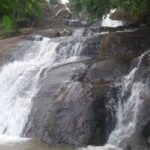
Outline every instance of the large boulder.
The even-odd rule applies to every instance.
[[[146,28],[142,29],[136,31],[132,30],[128,32],[112,33],[105,36],[104,37],[100,42],[101,43],[100,46],[101,55],[105,57],[114,58],[125,60],[129,61],[138,56],[142,53],[147,49],[149,48],[150,44],[150,37],[149,39],[150,32],[150,28],[148,27]]]
[[[106,62],[91,65],[90,63],[84,62],[80,62],[68,64],[51,69],[47,71],[42,72],[41,76],[40,87],[39,91],[33,101],[33,107],[31,113],[29,117],[29,121],[26,125],[24,131],[24,135],[30,137],[35,137],[47,143],[64,144],[68,144],[81,146],[91,144],[97,145],[101,145],[105,144],[108,138],[109,134],[113,129],[116,121],[115,117],[115,112],[114,105],[117,101],[117,88],[105,78],[106,81],[101,81],[101,78],[97,83],[96,80],[100,73],[106,76],[111,76],[107,72],[107,71],[111,72],[112,77],[110,77],[113,83],[117,77],[122,75],[128,70],[124,64],[116,64],[116,62],[112,60],[106,60]],[[112,71],[115,65],[117,71]],[[90,80],[86,81],[89,76]],[[108,67],[105,71],[106,66]]]
[[[149,36],[149,30],[141,30],[133,32],[118,33],[114,33],[103,35],[99,35],[89,36],[88,38],[70,37],[67,42],[66,39],[58,46],[56,51],[58,55],[56,60],[60,61],[63,53],[66,58],[72,56],[70,49],[77,42],[80,46],[77,53],[79,57],[86,57],[86,59],[81,59],[80,61],[68,63],[49,69],[45,67],[41,73],[40,86],[37,94],[33,100],[33,106],[29,116],[29,120],[24,129],[23,134],[25,136],[36,138],[47,143],[60,144],[68,144],[81,146],[90,144],[99,145],[104,145],[109,137],[110,132],[114,129],[116,121],[116,114],[119,88],[116,83],[120,82],[121,78],[129,72],[130,65],[130,61],[138,56],[145,51],[145,49],[149,47],[150,43]],[[149,64],[148,60],[141,63],[145,65]],[[144,130],[138,130],[144,133],[147,128]],[[144,76],[149,74],[147,72]],[[69,41],[68,47],[66,46]],[[143,125],[147,125],[147,122]]]
[[[87,72],[86,77],[85,75],[85,80],[92,82],[109,83],[114,82],[117,78],[121,78],[119,77],[126,74],[128,69],[128,65],[126,63],[119,61],[111,59],[106,59],[101,61],[100,61],[93,64],[93,65]]]

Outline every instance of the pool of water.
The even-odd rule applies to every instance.
[[[5,136],[1,135],[0,138],[0,150],[75,150],[75,148],[67,146],[61,145],[50,145],[40,142],[40,141],[27,138],[13,137],[9,136]]]

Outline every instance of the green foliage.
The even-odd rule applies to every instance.
[[[95,17],[93,16],[98,17],[102,17],[105,13],[109,11],[111,7],[111,0],[83,0],[83,4],[85,5],[86,9],[91,15],[91,16]]]
[[[84,10],[85,12],[85,10],[89,13],[90,17],[94,19],[96,17],[102,17],[104,13],[108,12],[110,9],[112,5],[112,4],[111,0],[69,0],[70,4],[72,4],[72,5],[77,12],[80,12]]]
[[[40,8],[41,6],[41,2],[46,1],[44,0],[0,0],[0,26],[4,28],[9,31],[10,29],[11,31],[14,26],[15,28],[16,23],[19,18],[22,18],[28,15],[28,14],[38,16],[42,15],[42,12]]]
[[[149,13],[150,11],[150,1],[148,0],[123,0],[125,1],[119,0],[113,0],[113,4],[114,4],[118,7],[120,7],[132,12],[137,14],[144,13]]]
[[[71,5],[74,9],[74,11],[79,13],[80,12],[83,10],[84,10],[84,6],[82,2],[82,0],[71,0],[69,1]]]
[[[82,11],[81,10],[80,8],[84,8],[89,14],[92,18],[99,18],[101,17],[109,11],[110,9],[115,8],[122,8],[130,12],[132,12],[137,15],[144,13],[149,14],[150,12],[150,0],[70,0],[70,3],[73,4],[73,5],[77,11]],[[79,10],[78,9],[79,7]]]
[[[12,22],[9,16],[4,15],[1,22],[0,26],[3,27],[8,31],[12,31]]]

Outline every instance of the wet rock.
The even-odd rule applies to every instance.
[[[81,27],[81,25],[82,25],[80,20],[76,19],[78,20],[69,20],[68,25],[71,26],[77,27]]]
[[[66,39],[58,46],[56,51],[58,55],[58,63],[63,54],[65,59],[72,56],[70,49],[75,42],[82,47],[76,54],[81,57],[90,57],[90,59],[85,61],[84,59],[77,62],[68,63],[49,69],[45,68],[41,74],[40,87],[38,92],[33,101],[33,107],[29,117],[29,121],[24,129],[23,136],[34,137],[47,143],[62,144],[68,144],[81,146],[90,144],[97,145],[101,145],[105,144],[116,123],[116,114],[118,98],[118,92],[119,88],[114,83],[120,80],[123,76],[129,72],[130,60],[137,57],[141,53],[149,46],[148,34],[145,34],[140,31],[130,33],[115,33],[107,35],[94,35],[87,38],[83,37],[70,37],[67,42]],[[140,124],[138,131],[135,135],[137,135],[142,132],[143,126],[149,121],[145,120],[144,124]],[[149,72],[142,74],[141,72],[140,78],[148,79]],[[131,115],[125,119],[126,124],[132,117]],[[143,118],[147,112],[141,113],[139,117]],[[146,61],[143,61],[143,65],[148,66]],[[131,143],[125,142],[128,145],[132,147]],[[68,47],[66,47],[68,41],[69,43]],[[145,66],[141,66],[142,70]]]
[[[150,20],[149,16],[145,13],[144,12],[139,15],[135,15],[135,14],[130,12],[123,9],[118,9],[113,13],[111,14],[110,18],[116,20],[123,20],[127,22],[129,23],[127,24],[135,24],[133,25],[142,24],[148,24],[150,21]]]
[[[65,29],[64,30],[60,32],[61,36],[71,36],[73,31]]]
[[[84,145],[88,144],[89,137],[91,133],[93,126],[93,117],[92,112],[90,108],[91,107],[92,99],[85,94],[90,92],[90,85],[80,83],[76,82],[71,83],[69,79],[70,70],[73,70],[75,66],[73,65],[69,65],[58,69],[50,70],[48,73],[46,78],[41,81],[42,86],[36,98],[35,97],[34,107],[30,116],[29,122],[25,129],[25,135],[33,137],[37,137],[43,141],[50,143],[59,143],[79,145]],[[70,78],[71,80],[71,75]],[[54,78],[51,77],[56,77]]]
[[[107,59],[99,62],[96,62],[88,71],[85,78],[86,78],[86,80],[93,82],[105,83],[109,83],[114,82],[117,78],[121,78],[119,77],[125,75],[128,71],[128,67],[125,62],[118,61],[111,59]]]
[[[106,142],[108,135],[111,131],[114,126],[114,121],[115,120],[111,119],[111,128],[107,126],[107,119],[111,116],[112,112],[110,107],[103,107],[108,101],[107,97],[108,93],[109,86],[97,86],[90,83],[86,83],[79,80],[81,76],[85,77],[87,67],[85,64],[85,71],[81,72],[79,68],[83,69],[83,63],[79,62],[81,63],[70,64],[49,70],[47,74],[40,82],[41,87],[37,95],[34,100],[32,111],[29,117],[29,121],[26,125],[24,131],[24,135],[30,137],[35,137],[47,143],[64,144],[68,144],[81,146],[90,144],[98,144],[102,145]],[[115,92],[112,92],[111,97],[115,96]],[[75,79],[72,75],[76,74]]]
[[[96,56],[96,57],[100,55],[100,50],[99,52],[100,46],[100,40],[101,40],[103,36],[97,35],[95,36],[91,36],[85,39],[85,40],[82,45],[82,50],[80,54],[82,56],[92,57]]]
[[[91,33],[95,33],[108,32],[112,33],[110,32],[120,32],[118,31],[122,32],[121,31],[133,30],[140,27],[139,25],[133,25],[135,24],[131,25],[133,24],[129,25],[115,27],[105,27],[101,26],[99,27],[95,27],[91,26],[89,29],[93,32]]]
[[[72,51],[69,49],[77,50],[75,56],[87,58],[74,62],[70,62],[56,66],[52,68],[46,67],[41,71],[37,94],[33,99],[33,106],[22,135],[25,136],[36,138],[47,143],[60,144],[69,144],[79,146],[91,144],[96,145],[104,145],[108,139],[108,137],[115,126],[116,122],[116,114],[118,98],[118,89],[120,88],[115,85],[116,81],[119,81],[129,70],[130,61],[139,56],[150,45],[149,30],[138,30],[140,31],[121,33],[112,33],[108,35],[95,35],[87,37],[65,37],[61,44],[56,48],[57,58],[56,57],[57,64],[63,60],[62,55],[66,59],[72,57]],[[143,134],[143,130],[147,130],[147,125],[149,122],[149,95],[141,92],[140,97],[142,101],[140,111],[138,115],[139,120],[137,121],[136,128],[134,135],[138,136]],[[149,66],[149,57],[144,57],[144,58],[138,71],[136,72],[134,82],[140,82],[150,85],[149,73],[150,75]],[[129,111],[129,115],[124,121],[127,125],[130,121],[132,117],[132,113]],[[125,142],[125,149],[127,145],[133,147],[129,140]],[[56,38],[55,41],[60,41],[61,38]],[[28,41],[30,46],[33,41]],[[73,44],[77,44],[73,48]],[[75,49],[77,45],[79,49]],[[141,139],[146,141],[147,139]]]
[[[43,37],[38,35],[30,35],[32,36],[28,36],[27,39],[27,40],[36,41],[42,41],[43,39]]]
[[[149,46],[150,41],[149,37],[150,33],[150,29],[149,28],[145,28],[137,31],[131,32],[113,33],[105,36],[101,41],[100,47],[101,53],[102,56],[107,57],[114,57],[118,59],[127,60],[129,61],[136,57],[141,56],[139,55],[145,51],[145,50],[149,48],[150,44]]]
[[[25,40],[24,36],[21,36],[17,37],[9,38],[1,40],[0,41],[0,68],[4,65],[10,62],[14,61],[15,58],[14,58],[13,54],[16,50],[17,45],[24,40]]]
[[[92,90],[92,94],[93,98],[92,109],[94,113],[94,120],[95,128],[93,128],[93,130],[92,135],[91,135],[89,144],[96,145],[104,145],[108,139],[109,135],[112,131],[114,128],[116,121],[116,119],[115,114],[116,114],[115,110],[115,105],[113,105],[117,103],[117,88],[108,84],[94,84]]]
[[[66,18],[70,18],[72,15],[72,13],[69,8],[65,6],[65,7],[62,8],[58,10],[56,14],[55,15],[55,16],[59,16],[60,18],[60,16]]]

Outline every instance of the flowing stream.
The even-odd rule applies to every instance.
[[[1,72],[0,75],[1,80],[0,81],[0,85],[4,85],[0,87],[0,100],[1,98],[0,107],[0,132],[1,134],[12,135],[21,135],[23,129],[27,120],[28,120],[28,115],[32,106],[32,99],[36,93],[38,89],[38,82],[42,69],[48,65],[50,66],[53,62],[54,60],[55,50],[58,44],[54,42],[50,42],[50,40],[45,38],[42,42],[33,42],[33,46],[31,46],[31,51],[24,56],[23,60],[19,61],[15,61],[3,67]],[[51,47],[51,51],[48,51],[49,47]]]
[[[38,91],[39,87],[39,83],[42,73],[47,69],[68,63],[77,60],[81,50],[80,47],[82,43],[78,42],[70,44],[73,37],[67,38],[60,38],[52,40],[48,38],[44,38],[41,40],[39,36],[34,36],[34,41],[25,41],[19,44],[17,49],[17,53],[13,54],[16,59],[15,61],[6,65],[1,69],[0,76],[0,115],[0,150],[7,149],[24,150],[30,149],[45,150],[51,149],[56,150],[60,149],[60,147],[50,147],[41,143],[36,141],[32,141],[31,139],[21,138],[23,130],[25,126],[28,121],[28,117],[30,113],[32,106],[32,100]],[[80,30],[73,34],[78,39],[81,34],[82,34],[83,30]],[[65,45],[59,47],[60,43],[65,41]],[[71,150],[67,148],[61,146],[61,149],[65,149]],[[16,144],[19,143],[19,146]]]

